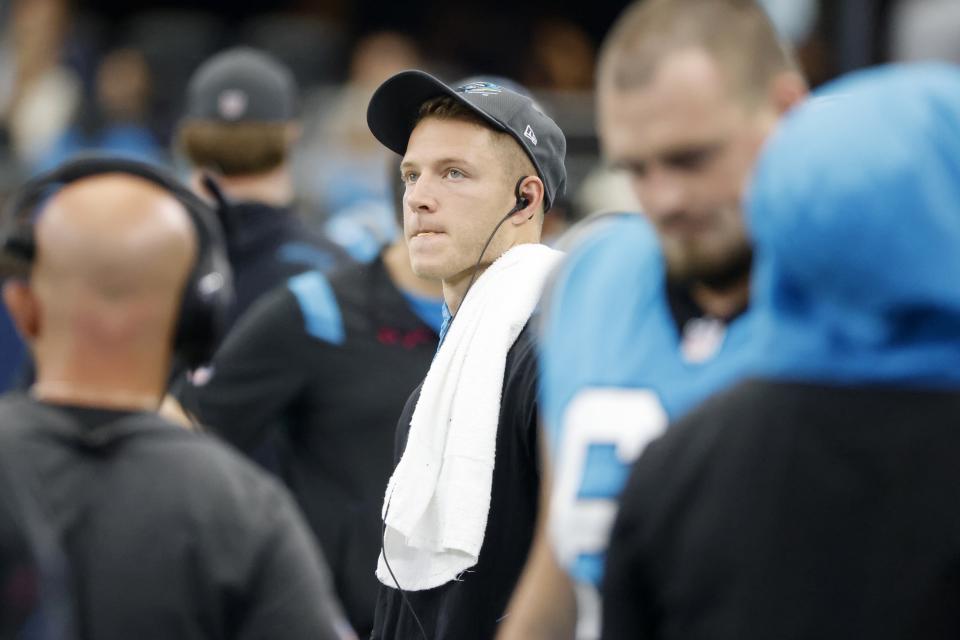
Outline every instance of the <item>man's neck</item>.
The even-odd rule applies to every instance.
[[[56,381],[38,381],[31,388],[31,393],[36,399],[50,404],[67,405],[121,411],[156,411],[161,404],[162,394],[154,392],[96,388],[91,385]]]
[[[421,278],[414,273],[411,266],[409,255],[405,242],[402,238],[397,240],[385,249],[383,255],[384,266],[392,282],[398,289],[418,296],[438,298],[443,294],[440,281]]]
[[[469,288],[483,273],[490,265],[480,265],[476,270],[472,269],[467,270],[458,274],[453,278],[442,281],[442,291],[445,304],[449,312],[454,315],[456,314],[465,297],[468,292]],[[476,272],[475,277],[472,275]]]
[[[286,163],[268,172],[254,175],[236,176],[216,176],[217,182],[229,199],[235,201],[255,201],[278,207],[290,205],[294,198],[294,190],[291,176]]]
[[[37,357],[37,380],[31,390],[34,397],[45,402],[119,410],[154,411],[159,407],[165,391],[167,364],[160,363],[149,367],[148,358],[141,358],[122,360],[101,357],[86,358],[73,362],[62,361],[49,362]]]
[[[487,260],[476,268],[471,267],[442,282],[444,301],[450,313],[455,315],[470,289],[489,267],[498,259],[515,247],[524,244],[535,244],[540,243],[539,228],[535,236],[531,235],[517,237],[507,246],[495,254],[489,249],[484,258]]]

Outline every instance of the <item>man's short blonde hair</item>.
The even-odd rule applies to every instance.
[[[178,133],[178,144],[193,166],[210,169],[224,176],[254,175],[268,172],[280,166],[287,160],[290,143],[290,135],[287,123],[255,122],[222,123],[212,121],[195,120],[184,122]]]
[[[428,118],[434,118],[442,120],[459,120],[478,125],[488,130],[495,145],[504,162],[505,172],[515,181],[525,176],[539,176],[531,159],[516,140],[509,134],[496,129],[486,120],[481,116],[455,99],[448,96],[441,96],[427,101],[422,104],[418,113],[416,124]]]
[[[616,23],[605,41],[600,58],[600,82],[605,86],[622,91],[641,88],[651,80],[660,62],[670,54],[683,49],[702,49],[714,60],[732,83],[734,96],[752,104],[765,95],[772,79],[782,72],[800,72],[789,45],[782,41],[764,9],[754,0],[639,0],[625,10]]]

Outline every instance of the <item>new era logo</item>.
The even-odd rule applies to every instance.
[[[245,114],[248,104],[248,97],[246,93],[242,91],[234,89],[229,89],[222,92],[218,98],[218,109],[221,116],[227,120],[238,120]]]
[[[527,125],[523,135],[530,140],[531,140],[534,145],[537,145],[538,143],[537,137],[530,125]]]

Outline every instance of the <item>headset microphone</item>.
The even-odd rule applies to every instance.
[[[516,182],[515,191],[516,203],[512,209],[498,222],[484,244],[474,268],[471,278],[461,300],[461,306],[473,284],[477,276],[479,267],[486,251],[500,227],[512,216],[519,211],[529,206],[529,198],[521,192],[520,188],[522,183],[529,176],[523,176]]]

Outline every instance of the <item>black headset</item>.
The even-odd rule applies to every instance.
[[[143,162],[113,156],[91,155],[71,160],[50,171],[28,180],[11,197],[4,211],[0,231],[0,276],[28,278],[36,255],[35,220],[42,202],[65,185],[91,176],[113,173],[122,173],[142,178],[163,188],[183,206],[193,223],[198,241],[197,255],[182,295],[173,346],[175,367],[192,369],[209,361],[224,332],[228,311],[233,301],[233,281],[222,228],[216,209],[188,189],[165,171]],[[223,200],[212,180],[204,181],[219,203]]]

